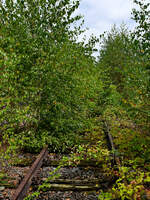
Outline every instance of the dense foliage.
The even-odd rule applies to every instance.
[[[115,27],[106,35],[102,36],[102,46],[100,53],[98,65],[100,76],[102,78],[105,89],[105,99],[100,106],[103,104],[102,115],[109,125],[111,134],[112,134],[117,150],[116,154],[122,159],[121,165],[117,173],[118,179],[114,185],[109,191],[100,193],[99,199],[142,199],[144,198],[149,199],[149,192],[150,172],[149,174],[150,166],[150,137],[149,133],[150,127],[150,105],[149,101],[150,97],[150,67],[150,51],[149,47],[150,37],[149,11],[150,4],[140,1],[134,1],[141,8],[133,11],[133,19],[137,22],[137,26],[132,33],[127,30],[124,25],[118,29]]]
[[[92,44],[84,46],[84,43],[75,43],[77,36],[82,31],[79,26],[70,29],[70,25],[80,20],[80,16],[71,17],[79,5],[79,1],[48,1],[44,0],[30,1],[10,1],[0,4],[1,36],[0,44],[1,80],[0,92],[1,98],[1,108],[0,112],[1,132],[3,132],[5,138],[11,142],[28,149],[38,149],[46,143],[48,143],[51,150],[58,150],[66,147],[66,145],[72,145],[73,140],[75,140],[75,132],[85,126],[85,119],[88,101],[87,100],[93,95],[90,91],[92,86],[96,80],[91,77],[94,72],[92,68],[93,64],[93,59],[91,55]]]

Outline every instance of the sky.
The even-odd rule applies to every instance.
[[[85,27],[86,27],[90,28],[85,33],[88,39],[89,37],[92,33],[97,36],[101,34],[105,31],[109,31],[113,25],[114,24],[118,25],[119,26],[124,22],[132,31],[135,26],[135,22],[131,19],[131,12],[133,7],[135,7],[133,0],[81,0],[81,3],[79,9],[75,12],[78,12],[75,14],[80,14],[84,16],[85,23]]]

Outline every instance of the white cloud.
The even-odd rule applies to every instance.
[[[87,39],[93,34],[96,36],[98,36],[106,31],[110,31],[113,25],[115,24],[119,27],[124,22],[131,31],[135,26],[135,22],[131,19],[131,15],[132,9],[137,5],[134,5],[133,0],[81,0],[81,3],[79,9],[75,11],[77,12],[74,14],[80,14],[84,16],[85,22],[85,27],[89,28],[85,33],[80,36],[79,41],[82,40],[83,36],[86,35]],[[98,54],[99,53],[94,54],[97,56]],[[99,49],[99,46],[96,47]]]
[[[123,21],[131,30],[133,25],[134,27],[134,23],[131,19],[131,12],[133,7],[133,0],[82,0],[79,8],[77,11],[78,14],[84,15],[85,22],[85,26],[89,28],[90,29],[84,33],[88,36],[92,33],[96,35],[99,35],[106,31],[110,30],[113,25],[113,24],[120,25]]]

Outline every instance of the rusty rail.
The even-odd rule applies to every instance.
[[[29,188],[32,182],[32,179],[36,174],[38,170],[42,165],[43,164],[43,160],[45,159],[48,154],[48,150],[47,147],[45,147],[38,156],[37,158],[29,170],[27,174],[22,181],[16,190],[13,196],[12,195],[12,200],[22,200],[24,199]]]
[[[117,164],[115,165],[120,166],[120,160],[118,156],[116,154],[116,149],[114,144],[112,135],[111,135],[109,127],[106,121],[103,121],[104,125],[104,128],[107,139],[108,139],[110,148],[113,152],[113,164]]]

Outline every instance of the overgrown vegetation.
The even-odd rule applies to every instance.
[[[7,1],[1,5],[0,14],[1,12],[1,38],[0,43],[1,49],[1,56],[0,60],[1,64],[1,108],[0,112],[1,132],[3,136],[11,145],[23,147],[25,149],[33,151],[39,150],[45,143],[49,144],[49,148],[54,151],[65,150],[66,146],[72,146],[76,140],[76,132],[81,130],[88,125],[87,116],[88,109],[92,106],[89,99],[96,95],[93,92],[97,81],[94,77],[95,72],[93,59],[91,55],[92,53],[92,43],[85,46],[84,43],[76,43],[77,36],[82,32],[80,27],[76,27],[72,30],[69,29],[70,25],[80,20],[81,16],[72,17],[72,15],[79,5],[79,1],[48,1],[44,0],[38,1]],[[99,90],[99,86],[95,89]]]
[[[135,0],[134,2],[139,6],[139,10],[134,9],[132,14],[133,18],[137,23],[136,29],[131,33],[124,25],[118,28],[115,25],[110,32],[101,36],[101,47],[98,61],[92,56],[98,39],[93,37],[87,43],[83,42],[77,42],[79,35],[83,32],[82,27],[83,20],[81,16],[72,17],[74,12],[79,7],[79,1],[63,0],[61,1],[33,0],[18,1],[8,0],[4,2],[0,1],[0,89],[0,135],[3,143],[9,144],[10,150],[17,148],[33,152],[37,152],[47,143],[51,152],[69,152],[74,146],[78,146],[77,155],[79,160],[83,158],[90,159],[94,158],[98,161],[105,160],[109,155],[102,141],[102,121],[105,120],[109,125],[118,152],[117,153],[122,159],[122,164],[117,173],[114,169],[114,172],[119,178],[114,186],[107,191],[101,191],[100,199],[141,199],[146,197],[149,191],[150,173],[150,137],[149,133],[150,125],[150,106],[149,102],[150,92],[150,26],[149,22],[150,14],[150,4]],[[104,161],[104,168],[112,173],[112,169]],[[87,135],[87,142],[83,141]],[[77,27],[78,21],[82,23]]]

